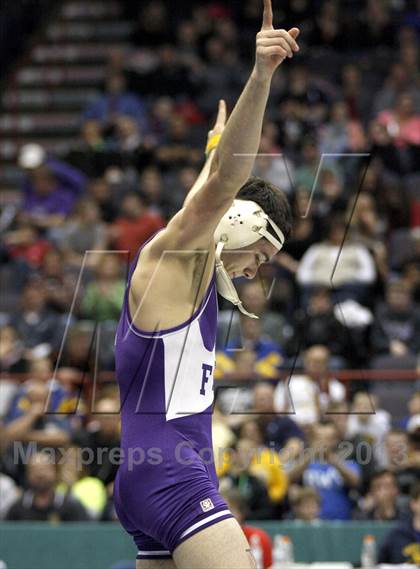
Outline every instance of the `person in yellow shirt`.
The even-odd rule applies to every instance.
[[[278,453],[274,448],[270,448],[264,445],[264,440],[263,433],[260,426],[256,420],[251,419],[244,422],[240,429],[240,438],[246,438],[252,441],[255,446],[255,453],[252,460],[251,465],[252,472],[266,482],[267,488],[271,501],[275,503],[281,502],[285,496],[288,488],[288,479],[282,464]]]
[[[239,433],[239,440],[245,440],[249,441],[250,465],[249,469],[250,473],[259,478],[265,485],[270,499],[273,504],[279,504],[286,495],[288,487],[288,479],[283,467],[278,453],[272,448],[266,447],[263,442],[263,433],[257,421],[253,419],[249,419],[242,423]],[[224,455],[224,459],[218,463],[218,477],[230,472],[232,466],[231,461],[231,453],[226,449]]]

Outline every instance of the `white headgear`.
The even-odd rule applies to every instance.
[[[216,270],[217,286],[219,294],[237,306],[242,313],[253,318],[259,318],[254,314],[250,313],[245,309],[225,268],[221,259],[222,249],[234,250],[251,245],[263,237],[270,241],[279,251],[283,246],[285,239],[283,232],[269,217],[257,203],[247,200],[235,199],[232,205],[220,221],[215,231],[216,255]],[[267,229],[269,223],[279,238],[274,237]]]

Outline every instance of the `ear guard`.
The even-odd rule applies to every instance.
[[[279,251],[283,246],[285,240],[283,232],[279,228],[262,209],[259,205],[250,200],[235,199],[232,205],[221,220],[215,232],[216,254],[216,271],[217,287],[219,294],[236,306],[244,314],[252,318],[259,318],[254,314],[250,313],[245,309],[227,272],[221,259],[222,249],[233,250],[251,245],[263,237],[270,241]],[[266,230],[268,225],[272,227],[278,239]]]

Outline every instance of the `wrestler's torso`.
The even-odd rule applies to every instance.
[[[209,282],[206,273],[209,263],[205,263],[195,287],[195,300],[198,290],[204,289],[204,293],[188,306],[183,305],[194,292],[194,286],[175,271],[175,277],[167,275],[164,284],[158,285],[164,274],[153,280],[150,296],[145,311],[153,317],[153,298],[156,308],[155,318],[144,318],[142,303],[135,322],[129,304],[129,293],[135,271],[142,265],[143,259],[141,249],[129,270],[127,287],[115,341],[116,374],[120,390],[122,428],[121,447],[127,452],[138,446],[146,452],[151,448],[172,449],[184,441],[191,443],[197,452],[204,447],[211,447],[211,416],[213,400],[213,376],[215,361],[215,345],[217,322],[217,295],[214,262]],[[172,258],[164,266],[182,264],[177,258]],[[165,317],[165,307],[180,304]],[[158,292],[170,295],[172,301],[158,296]],[[181,289],[182,284],[187,288],[188,293]],[[196,278],[191,269],[190,278]],[[140,297],[139,290],[139,286],[135,294]]]
[[[165,329],[180,325],[187,320],[202,301],[212,279],[215,263],[214,247],[208,251],[169,251],[156,258],[151,252],[151,242],[148,242],[141,250],[130,288],[129,299],[129,306],[134,324],[141,329],[150,331],[158,329]]]

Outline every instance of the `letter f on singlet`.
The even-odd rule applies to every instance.
[[[207,382],[208,382],[213,370],[213,366],[209,365],[210,364],[203,363],[202,366],[202,379],[200,393],[201,395],[205,395],[205,386]]]

